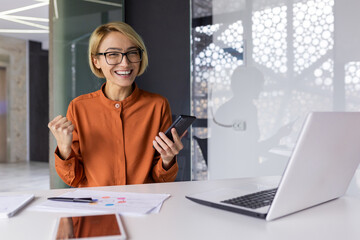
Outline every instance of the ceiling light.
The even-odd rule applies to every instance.
[[[42,18],[32,17],[20,16],[10,15],[6,15],[6,18],[17,19],[31,21],[45,22],[49,22],[49,19],[47,18]],[[5,16],[0,16],[1,18],[5,18]]]
[[[44,29],[48,30],[48,26],[46,26],[38,24],[33,23],[26,21],[24,21],[16,19],[10,17],[10,18],[7,16],[1,16],[0,14],[0,19],[4,19],[5,20],[14,22],[19,23],[21,24],[30,26],[42,29]]]
[[[39,3],[27,6],[14,9],[1,12],[0,11],[0,16],[2,15],[6,15],[18,12],[29,10],[31,9],[40,7],[45,6],[49,4],[48,2],[43,2]]]

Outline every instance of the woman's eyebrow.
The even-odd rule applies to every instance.
[[[124,49],[120,48],[109,48],[105,50],[105,52],[113,50],[117,51],[121,51]],[[126,49],[128,50],[137,49],[137,47],[133,46],[128,48]]]
[[[105,52],[113,50],[119,51],[123,50],[120,48],[109,48],[105,50]]]

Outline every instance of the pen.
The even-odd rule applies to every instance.
[[[76,198],[60,197],[49,197],[48,200],[57,201],[72,202],[87,203],[91,203],[95,201],[91,198]]]

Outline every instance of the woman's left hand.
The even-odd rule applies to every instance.
[[[173,143],[163,132],[159,132],[159,136],[156,136],[154,142],[153,140],[153,145],[155,149],[159,152],[163,161],[163,166],[166,170],[167,169],[172,165],[172,162],[175,157],[183,148],[183,143],[182,145],[181,139],[187,132],[186,130],[180,138],[175,128],[172,128],[171,131],[174,141]]]

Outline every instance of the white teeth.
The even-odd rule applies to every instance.
[[[128,71],[116,71],[117,74],[122,75],[126,75],[130,74],[131,71],[130,70]]]

